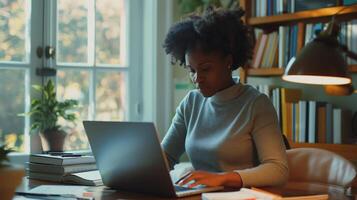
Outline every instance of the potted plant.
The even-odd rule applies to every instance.
[[[15,191],[18,185],[22,182],[22,178],[25,174],[24,169],[10,164],[8,160],[7,154],[11,152],[13,150],[7,149],[4,144],[3,146],[0,146],[0,199],[3,200],[8,200],[12,199]]]
[[[44,86],[38,85],[31,86],[37,91],[41,93],[41,97],[32,100],[31,105],[30,112],[26,113],[28,115],[32,117],[32,124],[30,130],[39,132],[41,137],[44,138],[48,145],[50,151],[63,151],[63,145],[67,134],[58,123],[59,118],[61,117],[66,120],[72,122],[76,121],[76,117],[74,113],[69,111],[71,111],[78,106],[78,101],[73,99],[65,100],[61,102],[56,99],[56,93],[54,84],[52,80],[48,80],[48,81]]]

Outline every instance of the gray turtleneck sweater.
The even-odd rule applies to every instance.
[[[162,146],[169,159],[171,168],[178,162],[181,155],[186,152],[195,170],[203,170],[213,172],[234,171],[240,174],[244,187],[255,186],[270,186],[283,184],[288,179],[288,167],[286,159],[285,148],[274,108],[267,96],[260,93],[252,87],[247,85],[237,84],[217,93],[211,97],[205,97],[197,90],[190,91],[179,105],[170,127],[162,142]]]

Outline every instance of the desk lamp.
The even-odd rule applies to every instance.
[[[286,81],[298,83],[323,85],[325,86],[325,90],[328,94],[335,95],[348,95],[354,93],[351,78],[347,71],[347,65],[342,53],[346,53],[347,56],[353,59],[357,59],[357,55],[348,50],[346,46],[340,44],[337,39],[339,31],[339,26],[333,17],[324,30],[317,35],[313,40],[303,47],[297,57],[289,62],[282,79]]]

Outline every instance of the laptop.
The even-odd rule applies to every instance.
[[[173,184],[169,172],[168,162],[160,144],[156,129],[153,123],[147,122],[116,122],[94,121],[82,121],[94,156],[96,160],[97,166],[102,178],[104,185],[114,189],[139,193],[144,193],[167,197],[181,197],[198,194],[205,192],[214,191],[223,189],[223,187],[201,187],[193,188],[181,187]]]

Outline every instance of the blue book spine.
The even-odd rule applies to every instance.
[[[331,103],[327,103],[326,106],[326,143],[332,144],[333,142],[333,132],[332,134],[333,129],[332,125],[333,123],[332,118],[333,120],[333,110],[332,105]]]
[[[300,143],[304,143],[306,142],[307,124],[306,125],[308,115],[307,114],[307,101],[299,101],[299,141]]]
[[[298,142],[295,140],[296,136],[296,118],[295,120],[296,112],[296,103],[293,103],[292,108],[292,138],[291,138],[293,142]]]
[[[289,40],[289,61],[293,56],[293,42],[294,44],[293,37],[293,31],[294,33],[293,29],[294,30],[293,26],[290,26],[290,30],[289,33],[290,31],[289,37],[290,35]]]
[[[298,30],[298,25],[294,25],[293,30],[293,55],[291,56],[296,57],[297,51],[297,38],[298,32],[297,34]]]
[[[290,47],[289,49],[290,41],[290,28],[291,30],[290,26],[286,26],[286,30],[285,35],[286,33],[285,39],[286,37],[285,47],[286,53],[285,51],[284,58],[285,56],[284,61],[284,66],[287,66],[288,63],[290,58]]]

